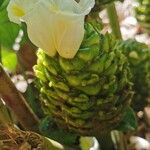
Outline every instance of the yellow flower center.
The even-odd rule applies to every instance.
[[[15,15],[19,17],[26,15],[25,14],[25,12],[23,8],[15,4],[14,6],[13,4],[12,10]]]

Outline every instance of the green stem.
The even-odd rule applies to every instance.
[[[112,30],[112,32],[117,39],[122,39],[121,30],[120,32],[120,27],[118,19],[117,12],[115,6],[115,5],[116,4],[112,3],[108,5],[107,10],[108,15],[109,19],[109,22],[111,26]]]
[[[111,133],[109,133],[111,132],[107,133],[98,137],[96,137],[100,145],[100,149],[103,150],[115,150],[114,145],[114,144],[111,137]]]

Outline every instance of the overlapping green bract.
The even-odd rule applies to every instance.
[[[132,106],[134,109],[134,110],[138,111],[142,109],[148,102],[149,101],[147,101],[150,96],[150,51],[147,46],[148,45],[143,44],[131,39],[128,40],[119,42],[118,48],[123,50],[123,51],[127,56],[130,63],[131,73],[132,71],[133,76],[133,80],[134,86],[133,86],[135,93],[133,97]]]
[[[54,119],[58,126],[62,128],[70,130],[82,135],[94,135],[109,131],[117,126],[121,119],[124,111],[129,104],[131,99],[132,94],[131,89],[131,81],[130,83],[131,76],[128,65],[127,59],[120,50],[114,48],[115,43],[112,36],[109,34],[103,35],[99,35],[94,29],[91,25],[87,24],[85,26],[86,33],[84,39],[80,48],[76,56],[72,59],[64,59],[58,55],[54,57],[50,57],[45,54],[43,50],[39,50],[37,54],[38,58],[37,65],[34,67],[35,73],[40,82],[39,86],[41,94],[40,96],[41,100],[41,104],[45,114],[50,116]]]
[[[136,9],[136,17],[141,26],[146,33],[150,34],[150,0],[140,0],[139,3],[139,5]]]

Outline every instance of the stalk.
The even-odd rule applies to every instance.
[[[114,144],[111,137],[111,133],[109,132],[107,133],[106,133],[102,135],[99,137],[97,137],[97,139],[100,145],[100,150],[115,150]]]
[[[13,111],[16,116],[18,120],[25,129],[38,132],[38,125],[39,121],[37,117],[33,112],[22,95],[19,92],[16,88],[14,84],[13,84],[11,80],[4,70],[1,64],[0,65],[0,96],[4,101],[9,108]]]
[[[119,137],[119,142],[120,140],[119,145],[120,146],[118,146],[120,150],[129,150],[128,147],[127,139],[126,138],[123,133],[118,131]]]
[[[115,9],[115,5],[116,4],[112,3],[108,5],[107,9],[107,13],[109,18],[109,22],[111,26],[112,30],[112,32],[116,38],[117,39],[122,39],[121,30],[120,32],[120,27],[117,14],[116,7]]]
[[[129,150],[127,140],[125,136],[122,132],[115,130],[117,131],[113,131],[112,134],[113,137],[115,141],[116,149],[121,150]]]

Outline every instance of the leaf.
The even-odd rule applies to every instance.
[[[46,117],[42,120],[41,121],[39,125],[39,129],[42,134],[47,137],[59,142],[60,143],[67,145],[75,145],[76,141],[78,137],[77,135],[72,133],[68,131],[63,130],[59,128],[58,128],[53,119],[49,116]]]
[[[2,60],[3,66],[7,68],[8,70],[13,71],[16,69],[17,61],[17,57],[15,52],[10,50],[5,50],[7,49],[2,48]]]
[[[127,107],[125,112],[123,116],[123,118],[119,125],[116,129],[122,131],[134,130],[137,129],[137,122],[135,114],[132,108],[131,107]]]
[[[3,3],[3,0],[0,0],[0,8]]]
[[[29,84],[26,91],[24,95],[25,97],[25,98],[30,106],[37,116],[41,118],[42,116],[43,118],[43,112],[40,105],[39,97],[39,93],[37,89],[35,87],[34,82],[30,84]]]
[[[0,11],[4,8],[5,8],[7,4],[8,6],[9,0],[0,0]]]
[[[15,43],[15,40],[18,35],[20,29],[19,25],[16,24],[11,22],[10,21],[8,17],[8,14],[6,9],[8,4],[9,0],[2,0],[3,2],[3,4],[0,0],[0,5],[1,3],[0,8],[0,41],[1,45],[8,48],[12,48],[14,43]]]

